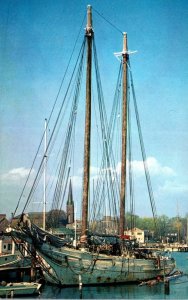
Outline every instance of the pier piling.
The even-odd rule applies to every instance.
[[[165,295],[169,295],[170,293],[170,283],[168,279],[165,279],[164,282],[164,291]]]

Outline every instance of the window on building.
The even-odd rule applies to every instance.
[[[8,244],[8,250],[12,250],[12,245],[10,244]]]

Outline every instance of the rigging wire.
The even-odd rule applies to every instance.
[[[106,113],[103,100],[102,90],[98,66],[98,63],[95,43],[94,45],[95,67],[97,81],[97,85],[100,117],[102,133],[102,138],[104,150],[105,156],[104,154],[102,165],[102,172],[106,180],[108,197],[112,199],[114,211],[117,211],[116,202],[116,196],[114,182],[113,178],[114,174],[112,170],[115,170],[115,161],[113,155],[112,148],[113,126],[114,126],[113,117],[114,111],[112,112],[112,116],[111,123],[108,124]],[[131,70],[130,70],[131,84],[132,91],[136,117],[138,127],[140,142],[144,165],[147,183],[150,199],[153,214],[156,227],[157,227],[157,216],[153,193],[151,185],[151,181],[147,164],[141,129],[138,112],[134,88]],[[59,205],[60,198],[61,198],[59,193],[62,188],[62,182],[64,178],[65,174],[65,161],[68,161],[68,151],[70,147],[71,143],[71,136],[72,126],[72,122],[75,123],[73,115],[69,124],[65,146],[63,154],[65,157],[60,167],[61,168],[59,180],[57,184],[54,199],[54,204]],[[43,169],[43,165],[44,157],[43,158],[39,170],[36,176],[31,190],[28,196],[26,204],[23,210],[24,211],[30,200],[36,188],[36,186],[40,179],[39,178]],[[58,99],[61,91],[64,80],[66,74],[76,46],[78,38],[77,39],[72,53],[66,70],[56,97],[55,102],[48,120],[48,125],[53,113]],[[26,181],[17,205],[14,214],[15,215],[19,205],[30,176],[37,156],[44,136],[44,133],[41,141]],[[50,143],[53,139],[54,133],[67,95],[66,93],[56,122],[49,141],[47,148],[48,150]],[[97,14],[101,16],[101,17],[118,31],[122,33],[123,32],[105,18],[97,11],[94,9]],[[100,202],[104,201],[105,197],[104,192],[105,187],[102,187],[103,192],[102,193]],[[133,202],[131,202],[131,213],[133,210]],[[133,185],[130,189],[131,196],[132,194]],[[67,180],[66,178],[65,186],[67,186]],[[130,69],[130,63],[128,60],[129,68]],[[131,179],[130,177],[130,183],[133,184]],[[73,76],[72,74],[71,81],[72,81]],[[130,167],[130,174],[131,172],[131,166]],[[130,153],[130,159],[131,157],[131,151]],[[131,158],[129,163],[131,164]],[[67,177],[67,179],[69,175],[69,171]],[[93,197],[97,199],[99,197]],[[81,28],[79,32],[80,35]],[[73,72],[74,75],[75,68]],[[107,168],[104,170],[105,166]],[[67,90],[68,91],[70,84]]]
[[[80,89],[82,74],[83,65],[84,49],[83,50],[82,57],[80,62],[79,65],[78,72],[76,76],[77,80],[74,96],[74,100],[73,100],[71,112],[68,124],[66,136],[62,153],[61,163],[59,169],[59,173],[57,182],[54,194],[52,205],[52,209],[59,209],[59,207],[62,207],[63,202],[67,184],[63,185],[64,180],[64,178],[66,183],[68,179],[65,179],[65,177],[69,176],[70,169],[67,176],[66,171],[68,163],[69,161],[69,167],[71,163],[72,151],[73,144],[72,146],[75,127],[75,125],[77,113],[77,108]],[[62,195],[61,197],[63,191],[64,190],[63,198]]]
[[[50,153],[49,152],[48,150],[55,132],[55,130],[56,128],[61,115],[62,110],[70,87],[71,83],[73,79],[74,74],[77,67],[78,62],[82,52],[85,46],[85,42],[86,40],[84,36],[84,40],[83,42],[77,59],[76,64],[74,68],[73,73],[72,73],[70,81],[68,85],[67,90],[65,94],[64,98],[59,111],[55,124],[51,134],[50,138],[48,142],[48,144],[46,148],[46,152]],[[32,187],[28,196],[27,199],[26,203],[23,209],[22,213],[24,212],[27,206],[31,200],[31,195],[32,197],[33,192],[35,189],[37,182],[38,184],[39,176],[41,171],[42,165],[43,165],[45,156],[44,155],[40,165],[37,173],[33,183]]]
[[[130,65],[130,61],[128,59],[128,67],[130,75],[131,84],[133,99],[135,112],[138,130],[140,144],[141,148],[142,158],[144,166],[145,173],[147,186],[150,200],[153,216],[155,226],[157,234],[159,232],[157,218],[157,213],[156,209],[154,196],[152,188],[150,175],[146,157],[146,154],[144,145],[143,138],[140,121],[138,109],[135,92],[133,80],[132,73]]]
[[[74,98],[72,106],[71,113],[69,120],[68,125],[65,142],[62,153],[62,161],[60,167],[59,174],[55,191],[54,196],[53,202],[56,203],[56,207],[58,207],[60,202],[61,194],[63,188],[62,184],[65,173],[63,172],[66,170],[66,166],[68,162],[68,158],[70,146],[72,138],[72,134],[77,115],[76,111],[77,111],[78,100],[80,91],[81,79],[82,79],[83,63],[84,53],[85,47],[84,47],[80,62],[79,64],[77,76],[77,83],[76,85]]]
[[[62,141],[61,141],[59,149],[57,154],[56,157],[57,159],[55,160],[59,162],[58,163],[56,167],[53,165],[53,169],[56,169],[55,173],[53,171],[53,176],[52,174],[53,180],[51,182],[50,186],[48,190],[48,196],[47,196],[49,199],[49,194],[53,189],[53,187],[55,183],[55,178],[59,177],[58,176],[58,171],[60,168],[61,159],[59,158],[60,156],[60,154],[62,150],[62,146],[64,142],[64,134],[62,137]],[[61,119],[59,126],[59,128],[57,130],[56,134],[54,138],[54,141],[51,147],[52,148],[53,148],[55,141],[60,130],[60,126],[61,126],[66,113],[67,108],[69,103],[67,101],[67,104],[64,110],[64,112]],[[69,98],[72,98],[73,89],[72,87],[72,91],[70,93]],[[48,187],[48,186],[50,182],[50,177],[47,183],[46,187]],[[74,83],[73,84],[74,86]],[[53,209],[53,206],[52,207]]]
[[[107,19],[100,13],[95,9],[93,7],[93,11],[94,11],[103,19],[109,24],[117,31],[123,35],[123,31],[120,29],[110,21]]]
[[[96,207],[96,202],[99,201],[98,214],[97,211],[93,211],[93,219],[96,219],[97,213],[99,217],[101,212],[102,203],[105,199],[103,191],[104,190],[103,183],[105,179],[109,198],[112,202],[109,208],[110,214],[112,214],[112,208],[117,217],[116,196],[118,193],[115,192],[115,188],[113,180],[114,178],[115,165],[113,153],[111,146],[110,136],[110,131],[108,125],[102,90],[102,88],[99,71],[97,55],[96,49],[95,42],[93,43],[94,51],[95,69],[96,75],[98,96],[98,100],[100,119],[101,128],[102,134],[103,148],[102,161],[99,175],[96,188],[94,200],[93,207]]]
[[[130,212],[131,216],[130,223],[130,229],[133,229],[135,226],[134,207],[134,182],[133,177],[132,158],[132,149],[131,128],[131,116],[130,97],[130,92],[129,79],[128,82],[128,102],[128,114],[127,112],[128,118],[128,153],[129,161],[128,159],[129,177],[129,188],[130,206]]]
[[[80,34],[83,27],[84,21],[86,17],[86,14],[84,14],[84,17],[80,27],[79,30],[76,40],[74,44],[73,49],[70,56],[64,75],[60,84],[60,86],[53,105],[49,118],[48,117],[47,128],[51,119],[60,94],[64,81],[66,76],[72,59]],[[35,163],[41,146],[43,140],[45,135],[45,131],[44,131],[42,136],[38,147],[32,163],[29,172],[22,190],[15,209],[13,216],[14,217],[20,204],[20,202],[23,196],[25,189],[27,185],[33,169]]]
[[[53,223],[57,228],[57,223],[60,215],[60,211],[62,207],[65,195],[67,189],[67,185],[70,172],[71,159],[73,156],[73,152],[75,133],[75,126],[77,114],[77,110],[80,91],[83,73],[83,62],[85,50],[85,44],[84,44],[76,76],[75,76],[73,101],[71,110],[69,120],[65,137],[64,145],[61,156],[61,162],[59,165],[59,173],[55,189],[52,203],[51,212],[49,216],[49,223]],[[56,211],[59,210],[59,216],[57,216]],[[69,170],[67,173],[67,166],[69,164]],[[55,214],[55,218],[53,215],[53,210]]]

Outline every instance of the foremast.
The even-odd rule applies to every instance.
[[[84,150],[84,159],[83,182],[83,187],[82,210],[82,224],[81,243],[83,247],[86,243],[87,241],[88,219],[88,206],[89,192],[90,170],[90,147],[91,141],[90,143],[91,137],[90,139],[91,133],[91,87],[92,65],[92,42],[93,38],[92,19],[92,9],[90,5],[88,5],[87,10],[87,18],[86,33],[85,33],[87,41],[87,58],[86,81],[86,104],[85,123],[85,127]]]
[[[127,134],[127,62],[128,58],[127,43],[127,33],[123,33],[123,48],[122,55],[123,73],[122,86],[123,84],[122,99],[122,148],[121,169],[121,180],[120,201],[120,218],[119,231],[119,235],[122,236],[124,235],[125,221],[125,204],[126,184],[126,162]]]

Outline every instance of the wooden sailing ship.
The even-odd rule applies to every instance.
[[[40,229],[29,221],[26,215],[22,215],[20,230],[13,230],[12,235],[23,239],[34,246],[39,260],[43,268],[44,275],[47,281],[56,284],[67,286],[78,285],[81,281],[83,285],[112,284],[141,281],[153,278],[159,275],[169,274],[175,268],[175,263],[173,259],[168,257],[152,255],[143,257],[136,255],[136,251],[130,251],[126,246],[124,240],[119,238],[124,236],[125,220],[125,204],[126,182],[126,164],[127,120],[127,83],[128,63],[127,34],[123,33],[123,50],[120,54],[122,67],[122,84],[123,88],[122,97],[122,145],[121,178],[120,201],[119,230],[115,237],[116,243],[118,240],[116,251],[112,251],[107,253],[100,251],[98,247],[90,247],[91,239],[89,241],[88,222],[88,205],[90,177],[90,151],[91,143],[90,139],[91,127],[91,104],[92,90],[91,86],[92,68],[92,46],[94,34],[92,24],[92,13],[91,6],[88,6],[87,15],[87,23],[85,37],[87,45],[86,93],[85,139],[84,144],[83,197],[82,206],[82,228],[80,240],[80,247],[75,248],[68,244],[65,239],[61,239],[47,232]]]

